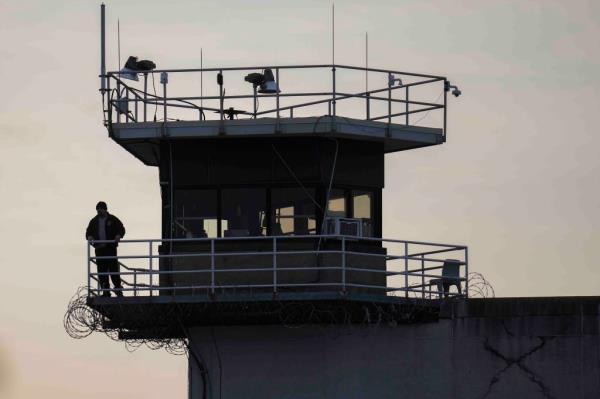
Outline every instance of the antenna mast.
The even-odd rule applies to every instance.
[[[332,3],[332,65],[335,65],[335,3]]]

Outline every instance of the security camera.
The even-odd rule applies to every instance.
[[[455,96],[456,97],[460,96],[462,93],[460,89],[455,85],[451,85],[450,82],[446,81],[445,84],[445,90],[446,92],[450,91],[451,88],[452,90],[451,94]]]

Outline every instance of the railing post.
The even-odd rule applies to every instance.
[[[87,241],[87,278],[88,284],[87,282],[88,295],[89,297],[91,290],[90,292],[91,286],[91,268],[90,249],[91,245],[90,241]]]
[[[421,278],[422,296],[423,300],[425,297],[425,278],[424,273],[425,275],[424,264],[424,255],[421,255],[421,270],[422,274]]]
[[[366,119],[369,120],[370,118],[370,93],[367,92],[366,95]]]
[[[388,86],[388,124],[391,124],[392,104],[391,100],[392,96],[392,88],[391,90],[392,83],[389,83]]]
[[[133,96],[135,103],[135,108],[134,106],[135,112],[134,110],[135,117],[135,121],[137,124],[138,120],[138,98],[135,94],[135,92],[134,91]],[[128,95],[128,100],[129,98],[129,93]]]
[[[333,65],[332,70],[332,87],[333,91],[332,96],[332,104],[331,102],[332,108],[332,114],[334,118],[336,115],[336,70],[335,65]]]
[[[405,277],[405,297],[408,298],[408,292],[409,294],[408,287],[408,242],[403,243],[405,248],[404,247],[405,271],[404,275]]]
[[[276,295],[277,293],[277,248],[276,237],[273,237],[273,289],[273,294]]]
[[[149,278],[150,292],[150,296],[153,296],[153,247],[151,239],[149,242],[149,266],[150,274]]]
[[[144,122],[147,122],[147,90],[148,72],[144,73],[144,93],[143,108]]]
[[[137,296],[137,270],[134,270],[134,296]]]
[[[465,294],[464,294],[467,299],[469,295],[469,284],[468,275],[469,277],[468,270],[468,247],[465,247]]]
[[[409,88],[408,85],[405,89],[406,91],[406,95],[405,112],[405,125],[408,126],[409,124]]]
[[[162,72],[160,78],[161,82],[163,86],[163,121],[166,125],[167,119],[167,90],[168,76],[167,72]]]
[[[346,241],[344,236],[342,236],[342,294],[345,295],[346,293]]]
[[[276,126],[276,131],[279,132],[280,128],[280,109],[279,111],[280,106],[280,102],[279,91],[280,93],[279,87],[280,83],[279,72],[279,68],[276,68],[276,80],[277,84],[276,91],[276,121],[277,119]]]
[[[121,85],[119,81],[117,81],[116,90],[117,88],[117,105],[120,106],[121,94]],[[117,111],[117,123],[120,123],[121,121],[121,113],[118,108]]]
[[[214,239],[211,239],[211,295],[214,296],[215,292],[215,246]]]

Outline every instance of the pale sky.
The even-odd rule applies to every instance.
[[[600,241],[600,199],[597,119],[600,108],[600,25],[600,3],[591,1],[336,1],[336,63],[364,65],[364,31],[370,32],[370,66],[448,76],[464,93],[450,102],[447,144],[387,156],[384,198],[384,237],[468,244],[472,270],[482,273],[492,283],[498,296],[599,295],[600,271],[594,254]],[[122,345],[97,334],[76,342],[63,331],[62,318],[70,297],[85,280],[85,253],[84,230],[98,200],[108,201],[110,211],[125,221],[128,239],[160,236],[160,199],[157,170],[145,166],[109,139],[102,124],[99,89],[99,1],[6,1],[0,2],[0,68],[3,94],[0,103],[0,183],[2,199],[0,236],[4,246],[0,259],[3,274],[0,285],[0,398],[138,398],[187,397],[187,359],[145,349],[129,354]],[[200,47],[204,48],[205,66],[236,66],[270,64],[330,63],[330,1],[255,1],[106,1],[109,69],[116,69],[116,20],[120,18],[123,59],[130,53],[155,60],[161,68],[199,67]]]

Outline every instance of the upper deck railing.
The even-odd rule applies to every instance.
[[[92,245],[108,241],[87,242],[87,279],[89,295],[93,297],[112,291],[121,291],[125,296],[194,295],[201,297],[218,298],[220,294],[277,293],[292,290],[296,292],[333,292],[341,295],[358,290],[379,297],[397,296],[427,298],[468,295],[468,250],[467,246],[413,241],[333,235],[311,235],[307,236],[278,236],[172,239],[121,240],[118,256],[92,256]],[[119,272],[98,273],[92,265],[103,259],[117,259],[121,266]],[[101,288],[98,277],[119,274],[123,283],[123,289]],[[328,278],[301,280],[289,276],[315,271],[330,273]],[[189,245],[201,245],[203,249],[180,249],[159,252],[159,246]],[[167,266],[166,262],[186,263],[186,267]],[[225,273],[231,278],[227,282],[220,277]],[[308,242],[316,245],[300,246],[299,242]],[[458,292],[450,292],[449,285],[455,286]],[[222,262],[225,258],[231,261],[227,266]]]
[[[139,81],[127,80],[122,72],[107,72],[104,76],[102,93],[105,125],[110,126],[114,123],[221,120],[230,119],[254,119],[264,117],[275,118],[277,124],[281,118],[292,118],[302,116],[329,116],[407,125],[420,125],[438,128],[446,135],[446,113],[447,95],[450,85],[445,77],[404,72],[392,70],[339,65],[292,65],[189,69],[171,69],[155,70],[134,74]],[[273,93],[260,93],[257,86],[243,80],[248,73],[259,73],[270,68],[280,91]],[[219,85],[215,78],[221,76]]]

